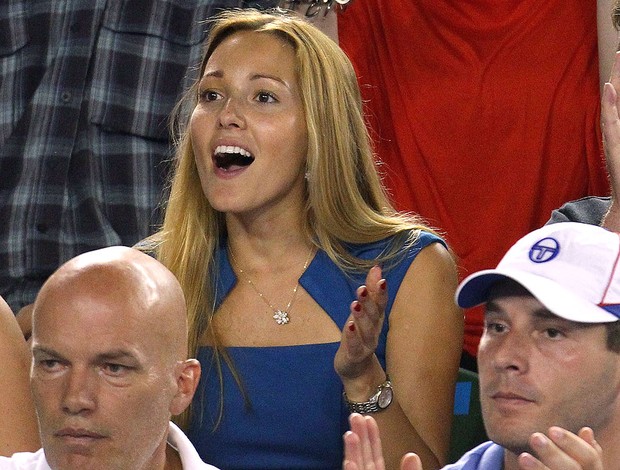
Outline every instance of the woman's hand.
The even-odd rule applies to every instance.
[[[413,451],[428,470],[438,469],[445,465],[449,444],[455,382],[462,348],[463,315],[454,302],[457,279],[456,266],[448,250],[440,243],[433,243],[420,251],[415,257],[399,285],[387,285],[380,267],[372,267],[366,278],[366,284],[357,290],[357,299],[350,305],[351,312],[343,328],[341,343],[334,360],[335,368],[341,379],[348,400],[359,403],[368,401],[389,374],[393,392],[391,405],[373,414],[383,442],[385,469],[392,470],[401,468],[401,455]],[[382,334],[385,324],[388,292],[395,288],[394,302],[389,313],[389,328],[385,342],[385,371],[375,353],[378,344],[383,342]],[[406,462],[413,458],[408,456]]]
[[[359,287],[356,292],[358,298],[350,304],[350,314],[343,329],[341,343],[334,360],[335,369],[342,379],[348,398],[353,401],[366,401],[379,384],[385,380],[385,374],[375,354],[379,338],[384,322],[384,313],[387,302],[387,283],[382,277],[381,267],[375,266],[370,269],[366,279],[366,284]]]

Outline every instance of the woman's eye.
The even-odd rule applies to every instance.
[[[219,98],[219,94],[216,92],[212,90],[204,90],[199,93],[199,97],[200,101],[205,101],[209,102],[211,101],[215,101]]]
[[[256,97],[256,100],[262,103],[270,103],[275,102],[277,101],[273,94],[272,94],[268,92],[259,92]]]

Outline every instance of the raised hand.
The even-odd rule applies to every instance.
[[[602,449],[595,439],[592,429],[584,427],[576,435],[560,427],[551,427],[546,435],[542,433],[534,433],[530,439],[530,444],[537,457],[527,453],[521,454],[518,458],[519,468],[523,470],[539,469],[544,470],[603,470],[602,455]]]
[[[379,433],[376,421],[370,416],[364,416],[356,413],[352,413],[349,419],[351,430],[344,434],[345,452],[345,456],[343,464],[343,470],[385,470],[385,465]],[[401,460],[400,470],[423,470],[421,462],[418,456],[413,453],[407,453]]]
[[[610,209],[603,222],[603,227],[616,231],[620,231],[620,208],[618,202],[618,198],[620,194],[620,99],[617,92],[620,91],[620,52],[616,52],[615,58],[610,79],[610,81],[604,85],[601,106],[601,122],[607,167],[611,182],[612,188],[612,203]]]
[[[384,312],[387,302],[387,283],[382,277],[381,267],[375,266],[370,269],[366,279],[366,284],[361,286],[357,290],[357,299],[350,304],[350,314],[343,329],[341,343],[334,360],[334,365],[337,372],[343,380],[354,380],[372,371],[377,371],[378,360],[374,354],[377,346],[384,319]],[[385,376],[372,378],[372,383],[376,386],[384,380]]]

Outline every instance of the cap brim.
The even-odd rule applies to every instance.
[[[525,272],[506,269],[492,269],[478,272],[467,277],[459,286],[455,295],[456,304],[464,308],[469,308],[482,304],[488,300],[490,288],[499,280],[510,279],[520,284],[526,289],[549,310],[556,315],[571,321],[583,323],[601,323],[618,321],[619,317],[590,302],[576,295],[556,282],[544,277]]]

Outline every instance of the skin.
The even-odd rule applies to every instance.
[[[515,283],[501,283],[492,289],[485,316],[485,328],[478,356],[482,411],[489,438],[506,448],[504,470],[548,469],[553,470],[581,469],[586,470],[617,469],[620,457],[616,443],[620,414],[620,356],[606,348],[606,329],[600,325],[589,325],[566,321],[552,314],[524,289]],[[351,430],[344,435],[345,459],[343,465],[344,470],[381,470],[385,467],[377,425],[372,416],[351,415]],[[400,463],[400,470],[421,470],[422,466],[414,453],[406,453]]]
[[[199,103],[192,114],[190,128],[192,143],[204,193],[214,208],[222,212],[259,214],[265,211],[285,209],[291,200],[299,201],[304,187],[304,171],[307,143],[304,113],[294,68],[295,59],[293,48],[272,35],[240,32],[226,39],[218,46],[209,60],[199,86]],[[250,152],[256,159],[250,166],[224,171],[217,168],[212,158],[215,150],[220,145],[240,147]],[[260,51],[272,51],[266,55]]]
[[[558,463],[558,458],[549,458],[550,439],[559,444],[567,436],[564,431],[558,431],[558,426],[577,435],[586,425],[593,429],[598,441],[607,453],[603,458],[609,469],[619,461],[613,442],[620,422],[620,356],[606,348],[606,330],[604,326],[583,324],[568,321],[554,315],[518,284],[505,282],[494,287],[486,305],[485,328],[480,344],[478,358],[482,410],[486,429],[490,439],[506,448],[505,470],[518,469],[520,464],[533,461],[526,453]],[[596,460],[596,448],[593,452],[586,453],[589,459]],[[575,460],[569,453],[563,458]],[[547,431],[547,438],[539,431]]]
[[[603,452],[601,446],[595,441],[593,431],[589,428],[582,428],[577,435],[558,427],[551,427],[548,431],[548,436],[542,433],[534,433],[530,438],[530,444],[538,454],[539,460],[527,453],[521,454],[518,458],[519,469],[558,470],[578,469],[585,470],[601,470],[614,467],[603,467]],[[345,456],[343,462],[343,470],[385,470],[385,465],[380,438],[376,422],[372,416],[364,416],[357,414],[351,414],[350,419],[351,430],[344,434]],[[420,459],[415,453],[409,452],[402,457],[400,464],[400,470],[423,470]]]
[[[602,93],[604,85],[608,80],[610,72],[612,68],[614,53],[617,49],[618,45],[618,33],[614,28],[610,19],[610,14],[618,1],[614,0],[597,0],[597,30],[599,65],[600,88]]]
[[[0,455],[9,456],[16,452],[35,451],[40,447],[36,417],[28,380],[28,374],[30,359],[29,351],[12,311],[5,301],[0,297],[0,365],[0,388],[2,392],[2,398],[0,402],[0,416],[2,416],[2,426],[0,426]]]
[[[345,455],[343,463],[343,470],[385,470],[385,463],[383,457],[380,435],[376,422],[372,416],[354,413],[349,416],[350,426],[351,430],[346,432],[344,436],[345,448]],[[407,453],[402,458],[400,464],[400,470],[423,470],[421,460],[415,453]]]
[[[604,85],[601,108],[601,122],[605,147],[606,162],[612,188],[612,200],[610,208],[603,221],[603,226],[608,229],[614,231],[620,231],[620,208],[618,204],[617,196],[620,191],[620,118],[619,110],[620,104],[618,93],[620,86],[620,53],[616,52],[615,58],[609,82]]]
[[[87,468],[98,469],[147,469],[180,468],[180,458],[166,443],[169,418],[182,411],[190,404],[200,373],[197,360],[186,360],[186,327],[184,299],[180,287],[170,272],[149,256],[129,248],[113,247],[84,254],[65,263],[44,285],[34,305],[31,383],[39,422],[42,444],[51,467],[55,469]]]
[[[211,205],[224,213],[230,250],[234,253],[236,265],[245,272],[239,279],[250,278],[258,290],[275,306],[284,307],[290,301],[293,289],[313,248],[302,229],[305,198],[305,167],[307,144],[305,117],[295,70],[295,59],[292,47],[274,36],[263,33],[241,32],[228,37],[217,47],[207,63],[199,89],[202,96],[191,117],[191,138],[203,190]],[[300,287],[291,310],[297,320],[282,328],[273,321],[271,311],[247,282],[240,282],[227,297],[213,319],[223,345],[235,346],[283,345],[313,343],[328,331],[327,337],[336,342],[339,332],[333,321],[316,323],[316,314],[309,316],[319,308]],[[251,166],[228,172],[217,170],[212,159],[213,150],[219,145],[236,145],[249,151],[255,159]],[[273,230],[280,226],[287,230]],[[257,316],[254,312],[266,312]]]
[[[306,261],[314,248],[304,231],[305,198],[306,126],[299,85],[295,73],[295,58],[291,46],[268,33],[239,32],[222,41],[208,61],[200,86],[201,98],[191,118],[191,138],[203,190],[211,205],[225,214],[229,248],[233,252],[239,280],[248,278],[272,305],[282,309],[288,304]],[[387,367],[395,389],[395,401],[379,418],[379,427],[389,458],[386,468],[398,468],[398,456],[410,449],[417,449],[428,468],[441,467],[447,454],[454,388],[462,342],[462,313],[452,302],[457,280],[454,262],[444,247],[433,245],[422,250],[403,279],[390,316],[390,331],[387,341]],[[213,319],[221,343],[226,346],[277,346],[343,342],[334,364],[351,399],[365,402],[386,377],[374,354],[385,303],[381,289],[381,269],[374,268],[350,308],[360,305],[360,313],[347,322],[358,325],[355,334],[346,327],[343,332],[301,286],[290,311],[291,322],[283,328],[273,321],[271,311],[247,282],[239,282],[225,299]],[[250,151],[256,159],[250,166],[227,172],[216,169],[212,157],[216,145],[235,145]],[[209,337],[201,338],[201,345],[209,345]],[[358,333],[365,345],[356,345]],[[418,358],[412,368],[410,357]]]
[[[462,313],[454,304],[452,298],[456,283],[456,274],[453,263],[446,250],[437,244],[423,249],[411,265],[396,296],[390,317],[386,356],[387,370],[394,388],[394,399],[389,408],[375,415],[385,447],[386,468],[399,468],[401,456],[414,448],[426,469],[439,468],[446,463],[454,393],[454,385],[462,341]],[[387,286],[381,276],[381,270],[376,267],[369,271],[366,284],[357,290],[357,299],[351,305],[350,316],[342,333],[341,344],[334,361],[335,367],[341,378],[348,397],[353,401],[365,401],[375,392],[377,385],[385,381],[385,373],[374,353],[383,320]],[[411,362],[410,357],[416,357],[415,366]],[[429,312],[441,312],[441,315],[430,315]],[[416,276],[420,271],[426,275]]]

